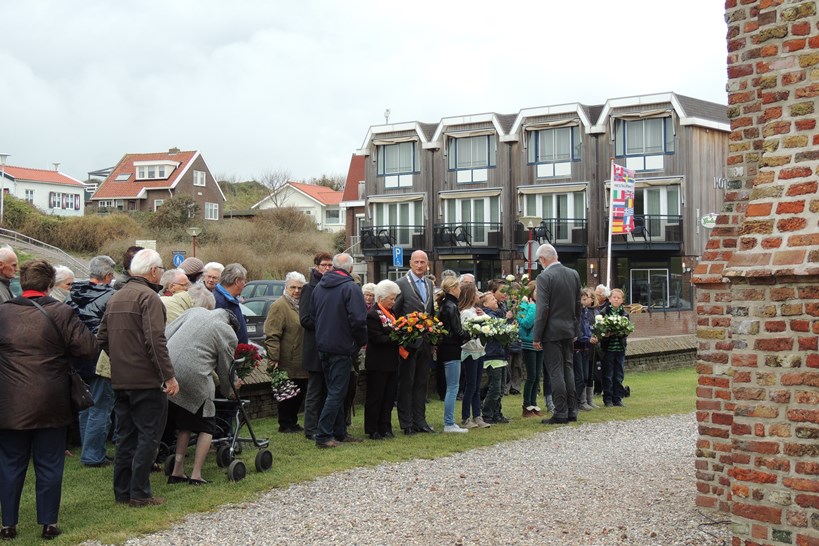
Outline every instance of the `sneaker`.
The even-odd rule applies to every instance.
[[[469,429],[465,428],[462,428],[456,424],[452,424],[454,425],[445,425],[444,428],[444,433],[467,433]]]
[[[491,425],[483,420],[482,416],[478,416],[473,418],[473,422],[477,427],[484,428],[489,428]]]
[[[528,417],[532,417],[535,415],[534,410],[527,408],[523,408],[522,413],[522,417],[526,418]]]
[[[134,507],[158,506],[164,504],[165,500],[163,497],[152,497],[148,498],[137,499],[133,498],[129,500],[129,506]]]
[[[467,429],[475,428],[479,427],[478,426],[471,417],[470,418],[463,420],[461,426]]]

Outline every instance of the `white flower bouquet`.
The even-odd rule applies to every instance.
[[[470,319],[465,322],[464,327],[465,331],[474,339],[478,339],[484,344],[490,341],[494,341],[506,346],[519,338],[519,330],[516,322],[508,323],[504,319],[492,317],[488,315],[482,315]]]
[[[597,315],[591,329],[597,337],[625,337],[634,331],[634,325],[627,317],[619,315]]]

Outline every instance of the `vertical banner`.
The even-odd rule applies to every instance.
[[[634,198],[635,188],[634,171],[616,164],[612,160],[611,165],[611,177],[609,211],[609,229],[608,238],[606,286],[611,289],[611,269],[612,235],[627,235],[634,230]]]

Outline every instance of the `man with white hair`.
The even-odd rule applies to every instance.
[[[160,281],[162,288],[162,296],[171,296],[176,293],[181,291],[185,291],[192,285],[186,274],[183,270],[176,268],[178,269],[171,269],[164,272]]]
[[[363,295],[351,276],[354,260],[349,254],[341,253],[333,257],[333,270],[323,276],[313,292],[310,314],[315,324],[315,340],[327,387],[327,397],[319,418],[315,439],[318,448],[337,447],[340,442],[358,442],[362,440],[348,435],[344,407],[354,358],[367,342],[366,315],[367,311]]]
[[[226,309],[232,312],[239,322],[239,330],[237,333],[239,343],[247,344],[249,341],[246,320],[241,310],[240,302],[239,298],[242,290],[247,283],[247,271],[240,263],[233,263],[227,265],[222,273],[220,282],[215,288],[213,292],[216,302],[216,308],[221,308]]]
[[[165,309],[157,293],[164,268],[159,254],[151,249],[143,249],[135,254],[130,265],[130,275],[119,290],[109,299],[97,337],[101,346],[110,357],[112,386],[116,395],[115,410],[118,427],[118,439],[114,464],[114,493],[116,502],[136,507],[164,504],[164,498],[152,496],[150,475],[167,417],[167,396],[178,394],[179,388],[168,352],[165,334]]]
[[[8,246],[0,247],[0,303],[11,300],[14,296],[11,291],[10,284],[11,280],[15,277],[18,270],[18,259],[12,248]]]

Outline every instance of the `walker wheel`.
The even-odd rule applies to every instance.
[[[221,468],[225,468],[229,466],[233,459],[230,453],[230,448],[226,445],[222,445],[217,449],[216,456],[216,460],[217,466]]]
[[[167,456],[164,462],[164,471],[166,476],[171,476],[175,465],[175,456],[176,455],[172,454]]]
[[[234,447],[234,455],[239,455],[241,454],[243,450],[242,443],[241,441],[237,441]]]
[[[244,463],[240,460],[235,460],[230,463],[227,472],[228,478],[230,481],[237,482],[242,480],[246,475],[246,467]]]
[[[261,449],[257,454],[255,458],[255,467],[258,472],[264,472],[270,469],[273,461],[272,454],[268,449]]]

